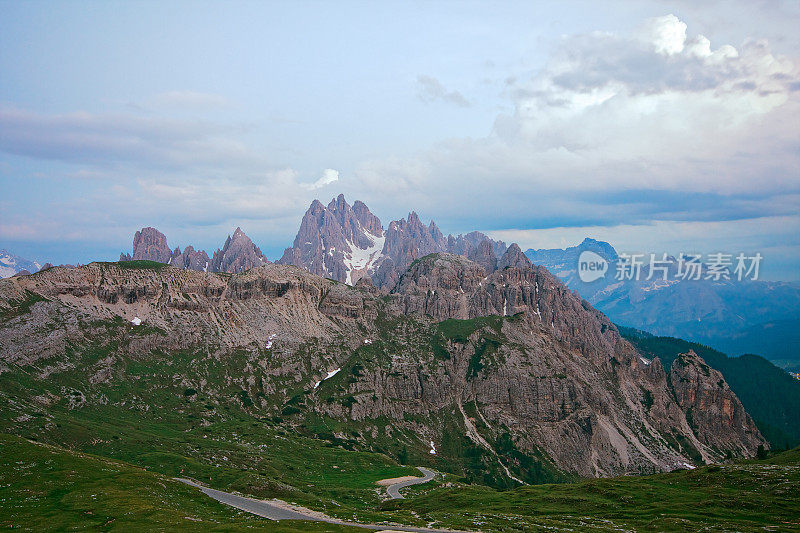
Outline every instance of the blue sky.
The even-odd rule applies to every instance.
[[[0,2],[0,12],[0,247],[41,262],[70,263],[113,259],[129,248],[134,230],[149,224],[165,232],[172,247],[190,244],[212,251],[239,225],[274,259],[291,241],[304,211],[315,197],[325,202],[339,193],[365,201],[386,224],[413,209],[448,232],[480,231],[533,248],[576,245],[585,235],[608,240],[622,251],[762,252],[767,278],[800,280],[800,39],[798,2],[558,2],[63,2]]]

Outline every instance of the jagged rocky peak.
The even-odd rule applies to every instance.
[[[511,267],[523,269],[532,269],[533,265],[526,255],[522,251],[516,243],[512,243],[498,262],[497,266],[500,270]]]
[[[211,261],[211,271],[221,272],[237,273],[270,263],[261,251],[241,229],[237,227],[233,235],[228,237],[222,249],[215,252]]]
[[[355,284],[361,277],[372,275],[381,259],[385,237],[380,219],[372,213],[362,201],[356,201],[351,208],[344,196],[340,194],[325,207],[319,200],[314,200],[301,221],[301,225],[292,247],[286,249],[279,263],[301,266],[315,274],[349,284]]]
[[[174,250],[172,260],[170,264],[179,268],[201,271],[208,271],[210,264],[210,259],[205,251],[197,251],[190,245],[188,245],[181,254],[179,247]]]
[[[166,236],[155,228],[151,227],[144,227],[134,235],[133,243],[132,254],[120,254],[120,260],[149,260],[164,263],[169,263],[173,253],[168,245]]]

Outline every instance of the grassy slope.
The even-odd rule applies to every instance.
[[[534,527],[574,528],[581,530],[634,529],[638,531],[695,531],[699,530],[730,531],[762,531],[770,526],[786,531],[800,528],[800,448],[760,461],[747,461],[735,464],[704,467],[693,470],[646,476],[591,480],[568,484],[530,486],[502,492],[475,486],[418,490],[415,497],[402,501],[385,503],[384,508],[403,508],[415,511],[425,518],[442,520],[455,527],[481,527],[488,530],[505,531],[526,531]]]
[[[344,450],[330,442],[300,436],[290,428],[255,415],[243,407],[240,386],[232,384],[213,399],[200,392],[187,395],[190,390],[172,380],[175,373],[202,362],[188,354],[177,353],[162,357],[154,354],[144,359],[122,359],[117,363],[127,369],[127,375],[104,384],[88,385],[85,370],[57,372],[44,379],[36,377],[40,369],[12,367],[0,374],[0,431],[84,452],[128,462],[168,476],[192,477],[221,490],[235,490],[258,497],[276,497],[321,510],[343,518],[386,519],[373,513],[380,499],[375,486],[376,480],[418,473],[415,468],[401,466],[384,454]],[[106,357],[112,347],[95,347],[67,353],[64,357],[81,370]],[[79,407],[71,406],[69,402],[84,395],[92,400]],[[408,523],[419,522],[412,516],[400,513],[392,518]],[[224,375],[211,373],[208,378],[224,384]],[[228,362],[235,368],[246,364],[232,356]],[[97,404],[101,395],[108,404]]]
[[[488,531],[528,531],[532,528],[573,528],[579,530],[693,531],[702,529],[724,531],[789,530],[800,530],[800,448],[767,459],[649,476],[582,481],[574,484],[540,485],[499,492],[483,487],[459,485],[429,489],[423,486],[407,489],[408,500],[388,502],[384,508],[418,512],[423,519],[458,527]],[[217,503],[193,488],[129,464],[0,434],[0,527],[41,531],[79,529],[133,531],[169,530],[204,531],[268,530],[278,532],[321,531],[340,532],[362,530],[324,524],[268,521]]]
[[[364,531],[360,529],[295,521],[275,523],[218,503],[195,489],[161,475],[124,463],[55,447],[32,443],[19,437],[0,434],[0,528],[33,531],[94,530],[103,531],[239,531],[268,530],[280,533]]]
[[[739,398],[773,448],[784,449],[800,445],[800,382],[762,357],[755,355],[745,355],[737,357],[729,357],[723,353],[696,343],[670,337],[641,336],[630,330],[623,329],[623,335],[643,353],[652,357],[659,357],[667,369],[679,353],[684,353],[691,349],[697,353],[712,367],[721,372],[732,389]]]

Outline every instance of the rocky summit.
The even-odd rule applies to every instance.
[[[510,246],[490,268],[461,255],[439,252],[418,256],[443,241],[433,225],[422,226],[415,215],[383,232],[366,208],[349,206],[341,199],[326,207],[315,203],[304,221],[308,233],[295,242],[299,257],[322,261],[337,246],[339,266],[358,248],[383,238],[399,263],[411,261],[388,294],[379,293],[367,280],[351,286],[292,265],[266,264],[233,275],[184,269],[147,261],[91,264],[71,269],[56,267],[33,275],[0,280],[0,374],[23,371],[25,387],[40,391],[23,400],[19,391],[9,405],[11,419],[25,424],[28,403],[61,404],[89,412],[99,405],[158,410],[158,398],[177,385],[187,398],[202,397],[209,408],[193,422],[203,425],[233,386],[240,408],[257,417],[300,430],[325,426],[324,437],[355,449],[380,451],[404,461],[409,457],[464,474],[479,472],[483,482],[500,486],[562,480],[566,476],[599,476],[666,471],[752,455],[766,442],[723,377],[693,352],[682,354],[667,372],[659,360],[646,358],[620,336],[615,325],[546,270],[530,263],[517,246]],[[111,392],[117,386],[135,387],[148,360],[165,360],[168,384],[134,390],[126,396]],[[215,267],[237,270],[246,264],[229,259],[250,246],[238,229],[214,259]],[[145,231],[139,241],[158,254],[166,249],[166,242]],[[388,245],[390,233],[413,235],[416,246]],[[70,386],[48,390],[48,383],[67,375]],[[353,268],[332,271],[352,282]],[[324,239],[313,240],[321,223]]]
[[[364,277],[370,277],[372,284],[386,292],[394,287],[403,273],[413,261],[432,253],[448,253],[466,256],[479,264],[488,272],[494,272],[499,258],[506,250],[505,242],[493,240],[478,231],[462,235],[445,237],[433,221],[426,225],[414,211],[407,218],[394,221],[384,230],[379,218],[375,216],[363,202],[357,200],[351,208],[342,194],[325,206],[315,199],[304,216],[292,247],[286,249],[278,263],[301,266],[315,274],[352,285]]]

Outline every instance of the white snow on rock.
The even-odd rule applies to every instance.
[[[266,349],[271,349],[274,340],[277,336],[277,334],[273,334],[275,333],[269,335],[268,340],[266,344]]]
[[[314,386],[314,389],[318,388],[319,385],[324,381],[336,375],[341,369],[342,368],[335,368],[337,369],[327,372],[326,376],[321,380],[316,382]]]
[[[381,256],[385,241],[385,236],[379,237],[365,231],[365,235],[372,241],[372,245],[365,249],[360,248],[354,243],[350,241],[346,241],[349,248],[349,252],[345,252],[343,261],[347,271],[346,283],[352,286],[352,271],[370,270]]]
[[[430,444],[431,448],[429,452],[429,453],[434,455],[437,453],[435,447],[434,443],[431,439]]]
[[[364,342],[365,345],[369,345],[372,344],[372,340],[370,339],[365,339]]]
[[[142,320],[137,316],[131,320],[131,322],[133,325],[134,326],[138,326],[142,324]]]
[[[645,358],[640,356],[641,361],[647,366],[649,366],[651,363],[651,361]]]

